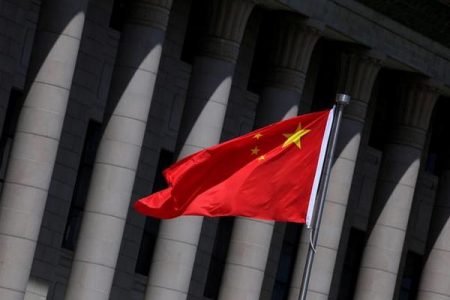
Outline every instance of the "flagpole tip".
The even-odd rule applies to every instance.
[[[336,97],[336,103],[340,105],[348,105],[350,101],[351,97],[349,95],[345,94],[337,94]]]

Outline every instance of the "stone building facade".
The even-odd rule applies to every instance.
[[[173,162],[200,149],[243,134],[251,130],[302,113],[331,107],[336,93],[345,92],[353,98],[345,112],[333,167],[307,299],[450,299],[450,122],[446,114],[450,107],[450,49],[449,30],[450,6],[449,1],[305,0],[0,0],[0,299],[67,299],[74,300],[131,299],[182,300],[232,299],[297,300],[310,232],[299,224],[274,223],[242,218],[211,218],[189,217],[161,221],[136,214],[130,207],[136,199],[166,186],[160,172]]]

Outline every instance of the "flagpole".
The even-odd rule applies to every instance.
[[[306,300],[307,293],[315,252],[322,215],[324,206],[326,193],[330,175],[335,149],[338,134],[344,107],[350,102],[350,96],[345,94],[336,94],[336,102],[337,108],[334,117],[329,141],[326,153],[324,170],[322,174],[319,186],[319,190],[317,195],[318,201],[317,200],[316,216],[312,228],[312,234],[302,279],[301,288],[298,300]]]

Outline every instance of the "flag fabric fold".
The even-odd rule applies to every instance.
[[[177,217],[183,215],[220,216],[241,216],[267,220],[309,223],[313,209],[313,201],[316,195],[333,116],[333,109],[304,115],[276,123],[223,143],[200,151],[177,162],[163,172],[169,187],[161,191],[141,199],[134,203],[135,210],[145,215],[164,219]]]

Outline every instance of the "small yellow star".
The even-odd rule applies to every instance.
[[[254,138],[258,140],[263,136],[262,134],[258,133],[254,135]]]
[[[312,130],[306,129],[302,129],[300,123],[295,131],[295,132],[287,134],[282,134],[288,139],[283,143],[282,148],[284,148],[290,145],[291,144],[295,144],[300,150],[301,146],[301,137],[302,137],[310,132]]]
[[[255,147],[251,149],[251,154],[253,155],[257,155],[260,150],[256,145]]]
[[[263,155],[262,155],[258,157],[258,160],[262,161],[265,160],[265,156]]]

